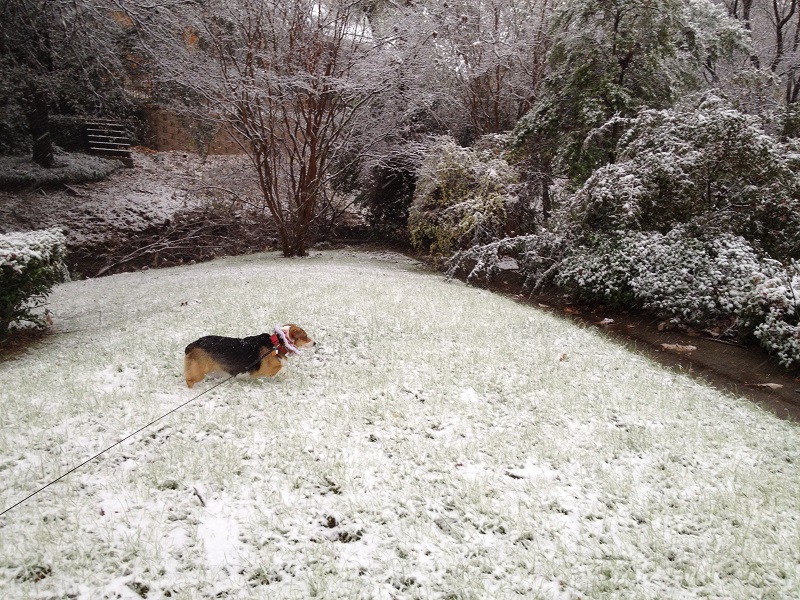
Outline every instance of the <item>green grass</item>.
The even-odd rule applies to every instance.
[[[272,253],[65,284],[55,289],[50,308],[57,320],[55,333],[27,354],[0,364],[0,505],[8,506],[123,436],[221,381],[207,379],[188,391],[182,379],[182,347],[203,334],[250,335],[296,321],[318,341],[317,347],[291,360],[287,373],[272,380],[236,379],[225,383],[0,518],[0,581],[6,597],[239,598],[783,598],[800,596],[800,501],[798,497],[800,430],[749,404],[661,368],[586,330],[505,298],[449,281],[395,255],[326,252],[303,260],[285,260]]]

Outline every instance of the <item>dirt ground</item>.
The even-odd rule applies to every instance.
[[[193,190],[201,185],[204,168],[201,161],[192,154],[134,152],[135,167],[131,169],[119,169],[107,180],[95,183],[60,186],[55,189],[31,189],[12,191],[0,191],[0,232],[21,231],[60,226],[66,233],[68,245],[96,245],[121,232],[137,231],[168,218],[177,211],[195,205],[196,201]]]
[[[149,267],[171,266],[231,254],[239,254],[274,248],[277,238],[264,210],[254,207],[258,192],[253,186],[248,163],[242,156],[212,156],[203,161],[196,155],[180,152],[153,152],[142,148],[133,151],[134,168],[121,168],[105,181],[12,191],[0,189],[0,233],[57,227],[65,232],[67,240],[67,264],[73,277],[89,277]]]
[[[120,169],[107,181],[48,190],[0,191],[0,233],[58,226],[65,230],[69,247],[79,254],[92,255],[104,248],[119,246],[122,237],[130,247],[139,238],[149,243],[168,227],[175,213],[198,208],[200,191],[219,186],[218,192],[229,195],[248,192],[243,187],[246,167],[238,157],[217,157],[204,161],[192,154],[136,151],[133,169]],[[774,364],[760,348],[740,346],[701,335],[691,336],[681,332],[659,330],[659,321],[648,315],[575,305],[555,290],[531,298],[521,290],[519,278],[508,272],[493,288],[499,292],[511,295],[519,301],[562,315],[594,328],[672,368],[689,373],[720,389],[747,397],[782,418],[800,421],[800,372],[788,372]],[[85,268],[97,272],[98,263],[87,264]],[[238,235],[233,229],[225,235]],[[266,243],[253,251],[270,246]],[[119,252],[131,251],[122,246]]]

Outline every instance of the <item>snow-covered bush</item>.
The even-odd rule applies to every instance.
[[[766,308],[766,315],[763,321],[755,327],[754,335],[761,345],[771,354],[776,355],[783,367],[800,367],[800,264],[793,262],[793,275],[767,280],[756,288],[757,305]]]
[[[526,289],[535,290],[546,284],[551,283],[570,245],[566,236],[544,230],[536,234],[506,238],[486,245],[476,246],[459,252],[449,259],[447,266],[447,277],[463,276],[469,281],[480,281],[488,284],[502,271],[508,268],[512,261],[515,269],[523,279],[523,284]]]
[[[666,232],[683,223],[692,223],[704,229],[739,235],[760,246],[774,257],[783,260],[800,257],[800,155],[793,142],[783,142],[765,133],[758,118],[738,112],[729,101],[710,94],[674,109],[641,111],[635,118],[624,121],[629,128],[617,146],[616,162],[597,169],[564,208],[570,220],[590,231],[612,231],[626,229]]]
[[[637,299],[631,283],[649,266],[633,253],[644,248],[643,242],[648,241],[648,234],[625,231],[620,231],[617,235],[605,236],[599,235],[593,238],[591,245],[578,247],[561,263],[559,271],[555,278],[557,284],[564,287],[581,300],[592,302],[600,302],[621,307],[634,305]]]
[[[437,138],[430,148],[418,172],[416,188],[409,214],[409,230],[413,246],[432,254],[447,255],[453,251],[493,242],[505,236],[508,208],[517,202],[516,190],[518,181],[516,172],[503,156],[497,136],[491,136],[491,143],[480,143],[474,148],[462,148],[450,137]]]
[[[591,245],[583,246],[562,261],[555,281],[582,299],[619,306],[643,308],[679,326],[718,330],[741,339],[756,339],[785,366],[800,365],[800,337],[797,292],[800,286],[797,276],[793,280],[788,271],[777,261],[760,256],[744,238],[730,234],[702,235],[682,226],[667,233],[626,231],[595,236]]]
[[[49,294],[54,284],[64,280],[67,272],[63,262],[65,251],[65,237],[58,228],[29,232],[12,233],[0,235],[0,336],[5,336],[12,324],[19,322],[27,322],[43,327],[46,323],[44,316],[35,312]]]
[[[762,346],[771,354],[776,356],[780,364],[787,368],[800,366],[800,324],[788,322],[778,314],[771,312],[767,316],[766,320],[755,329],[754,334]],[[795,322],[797,316],[795,312]]]

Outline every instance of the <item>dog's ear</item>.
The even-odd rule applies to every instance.
[[[288,336],[292,341],[292,343],[299,347],[303,347],[313,345],[314,343],[303,329],[296,325],[290,323],[289,327]]]

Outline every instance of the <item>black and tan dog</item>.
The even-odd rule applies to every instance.
[[[242,338],[235,338],[219,336],[205,336],[189,344],[185,349],[184,370],[187,386],[191,388],[208,374],[214,372],[220,372],[235,375],[247,372],[252,377],[274,376],[281,372],[289,355],[296,353],[298,349],[315,345],[303,329],[293,324],[282,326],[276,327],[274,333],[263,333],[259,335]]]

